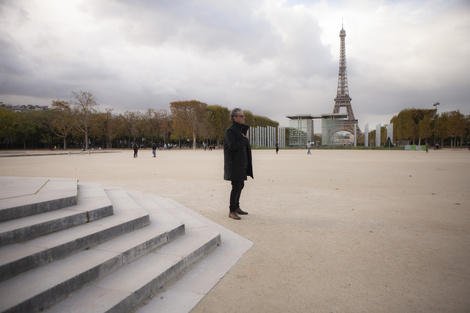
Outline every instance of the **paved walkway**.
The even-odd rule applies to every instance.
[[[85,151],[79,150],[75,150],[70,150],[0,150],[0,157],[12,157],[33,156],[56,155],[62,155],[81,154],[85,154],[108,153],[120,153],[120,150],[91,150]]]

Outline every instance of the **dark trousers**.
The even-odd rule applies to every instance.
[[[239,202],[241,194],[241,192],[244,187],[244,181],[232,181],[232,188],[230,196],[230,211],[232,212],[236,210],[236,209],[240,207]]]

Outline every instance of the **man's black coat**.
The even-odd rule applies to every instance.
[[[243,136],[247,131],[249,127],[243,124],[233,122],[231,126],[225,131],[224,140],[224,180],[239,181],[247,180],[247,176],[253,177],[252,158],[249,140]]]

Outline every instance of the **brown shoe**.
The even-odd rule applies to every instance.
[[[230,212],[229,215],[229,217],[236,220],[240,220],[241,219],[237,214],[236,212]]]
[[[234,211],[238,214],[242,215],[246,215],[249,213],[242,210],[239,208],[238,208]]]

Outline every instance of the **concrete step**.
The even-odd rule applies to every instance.
[[[3,246],[14,243],[33,239],[40,236],[96,220],[113,214],[113,210],[111,202],[106,194],[100,184],[80,184],[78,194],[78,204],[61,209],[35,215],[7,221],[0,224],[0,246]]]
[[[199,303],[252,246],[252,242],[180,204],[172,199],[167,198],[163,198],[157,195],[146,195],[156,203],[170,211],[180,219],[184,220],[187,224],[196,226],[195,220],[202,223],[207,227],[216,231],[221,235],[221,241],[220,246],[191,268],[185,275],[181,276],[175,281],[167,285],[149,298],[145,300],[141,307],[135,312],[140,313],[169,312],[176,313],[188,313]]]
[[[88,212],[88,218],[93,221],[22,242],[0,247],[0,312],[36,312],[45,310],[49,312],[129,312],[138,310],[139,313],[162,312],[188,312],[202,299],[253,244],[247,240],[170,199],[112,188],[97,191],[102,187],[93,185],[87,188],[78,183],[77,206],[83,205],[82,196],[95,197],[93,201],[102,203],[98,194],[104,192],[114,208],[116,214],[100,219],[98,211],[90,209],[82,209]],[[4,199],[15,197],[28,199],[29,195],[22,190],[21,184],[37,186],[39,182],[29,178],[23,178],[15,182],[16,187],[9,190],[0,189],[0,204]],[[10,185],[5,177],[0,177],[0,187]],[[37,216],[46,220],[46,213]],[[58,211],[75,210],[71,207]],[[0,225],[14,225],[9,222]]]
[[[74,295],[50,308],[47,312],[130,312],[139,307],[143,301],[156,292],[160,291],[163,286],[209,254],[220,245],[221,239],[218,232],[203,223],[180,212],[171,212],[172,219],[178,220],[182,219],[191,226],[185,225],[185,235],[145,255],[92,285],[85,287]],[[128,192],[136,202],[148,211],[152,220],[157,223],[168,224],[167,220],[170,211],[165,204],[160,205],[147,195],[136,192]],[[166,217],[164,221],[161,217]]]
[[[0,247],[0,282],[8,279],[27,271],[63,258],[71,254],[88,248],[142,227],[149,224],[149,214],[126,194],[122,193],[110,191],[107,195],[113,204],[114,215],[75,227],[42,236],[26,242]]]
[[[86,313],[101,312],[131,312],[138,308],[144,300],[156,292],[162,289],[164,285],[174,279],[186,269],[216,248],[220,242],[220,236],[217,232],[204,228],[186,230],[186,234],[169,244],[146,255],[122,268],[98,282],[88,286],[46,311],[50,313],[60,313],[64,312],[77,313],[82,312]]]
[[[1,195],[0,200],[0,222],[59,209],[77,204],[77,179],[24,178],[18,177],[3,177],[0,180]]]
[[[0,312],[35,312],[44,310],[84,286],[99,280],[146,254],[184,234],[184,225],[163,209],[154,208],[149,213],[153,221],[150,225],[128,233],[86,250],[81,251],[71,256],[18,276],[10,280],[0,284],[0,295],[8,294],[15,295],[0,300]],[[130,198],[122,190],[115,189],[106,191],[118,211],[122,205],[129,207]]]

